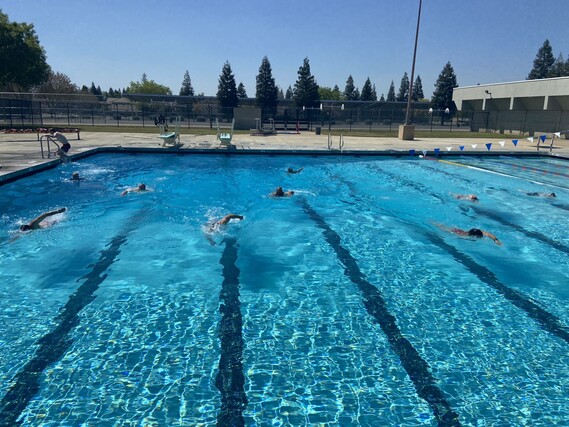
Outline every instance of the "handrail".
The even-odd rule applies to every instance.
[[[327,148],[330,149],[331,149],[332,145],[332,139],[330,134],[328,134]]]
[[[50,135],[42,135],[40,138],[40,143],[42,158],[45,158],[44,153],[43,141],[45,137],[47,143],[47,158],[50,158],[51,156],[50,142],[54,143],[58,149],[60,148],[55,139]]]
[[[341,135],[340,133],[339,148],[341,151],[342,149],[345,144],[344,138],[342,133]]]

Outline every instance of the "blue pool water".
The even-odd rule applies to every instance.
[[[454,158],[447,161],[353,157],[248,156],[98,155],[0,187],[0,425],[107,425],[134,426],[245,425],[432,426],[569,425],[569,235],[566,230],[569,201],[569,163],[549,158]],[[21,236],[17,226],[61,205],[69,208],[50,227]],[[434,223],[465,229],[480,228],[496,235],[503,244],[499,246],[489,239],[469,240],[439,229]],[[246,217],[210,235],[206,224],[232,211]],[[119,197],[123,189],[144,182],[153,191]],[[292,198],[276,199],[267,196],[277,186],[296,191]],[[479,203],[455,199],[451,193],[475,193]],[[555,199],[527,196],[527,192],[556,192]],[[77,184],[68,180],[74,170],[85,178]],[[288,166],[305,168],[300,174],[286,175]]]

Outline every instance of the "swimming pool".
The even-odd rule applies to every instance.
[[[2,243],[0,247],[0,367],[1,389],[0,420],[5,424],[19,420],[26,425],[474,425],[557,425],[569,422],[569,328],[569,237],[566,231],[569,191],[567,186],[568,163],[553,159],[479,159],[459,157],[444,161],[350,157],[250,156],[98,155],[0,187]],[[69,209],[52,227],[19,237],[16,226],[45,211],[63,206]],[[498,247],[490,239],[468,240],[439,229],[434,223],[466,229],[475,227],[494,233],[504,244]],[[209,236],[205,224],[232,211],[246,217]],[[119,197],[123,189],[145,182],[153,191]],[[267,196],[277,186],[296,191],[294,197],[277,199]],[[476,193],[479,203],[455,199],[451,193]],[[555,199],[528,196],[527,192],[556,192]],[[76,183],[68,180],[74,170],[86,179]],[[287,175],[288,166],[305,168],[300,174]]]

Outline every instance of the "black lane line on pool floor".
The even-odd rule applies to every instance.
[[[244,426],[243,412],[248,404],[244,386],[245,382],[242,359],[244,344],[242,333],[242,315],[240,309],[239,277],[240,271],[236,265],[237,257],[237,245],[235,239],[224,238],[225,247],[220,262],[223,267],[223,281],[220,296],[220,312],[222,316],[220,321],[219,334],[221,345],[221,352],[215,384],[221,394],[221,408],[217,418],[217,426]]]
[[[388,340],[393,350],[398,356],[404,369],[415,386],[418,396],[423,399],[429,404],[440,427],[455,426],[460,426],[458,415],[451,407],[445,398],[443,392],[437,387],[435,378],[431,374],[427,363],[409,341],[402,334],[397,324],[397,320],[389,311],[386,303],[378,288],[367,281],[366,277],[360,270],[356,260],[347,249],[342,246],[340,237],[308,203],[304,198],[298,198],[299,203],[307,214],[323,232],[325,239],[335,251],[338,258],[344,266],[344,273],[359,289],[362,294],[364,306],[370,315],[377,321]]]
[[[508,300],[515,306],[526,312],[528,316],[536,321],[542,328],[569,343],[569,329],[553,314],[545,310],[522,293],[511,288],[501,283],[492,271],[477,263],[467,255],[459,251],[453,246],[448,244],[439,236],[433,233],[425,232],[424,234],[429,241],[452,256],[458,262],[463,265],[473,274]]]
[[[569,248],[566,246],[542,234],[534,231],[528,230],[519,225],[509,221],[505,218],[498,214],[490,210],[479,207],[474,205],[470,207],[478,214],[484,216],[504,225],[514,229],[519,232],[529,237],[539,241],[552,247],[562,252],[569,254]]]
[[[128,234],[133,231],[135,227],[146,215],[146,209],[137,213],[127,222],[127,226],[117,235],[110,242],[107,249],[101,251],[101,256],[90,272],[77,280],[86,280],[69,299],[58,316],[59,324],[50,332],[38,340],[38,347],[34,356],[10,382],[12,385],[0,402],[0,426],[12,426],[21,424],[18,419],[30,401],[38,392],[40,388],[40,379],[46,368],[61,359],[72,344],[69,334],[80,322],[78,313],[96,298],[94,294],[107,276],[104,272],[111,266],[119,254],[121,246],[126,242]]]

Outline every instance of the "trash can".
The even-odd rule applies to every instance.
[[[315,127],[315,134],[317,135],[321,135],[321,127]]]

